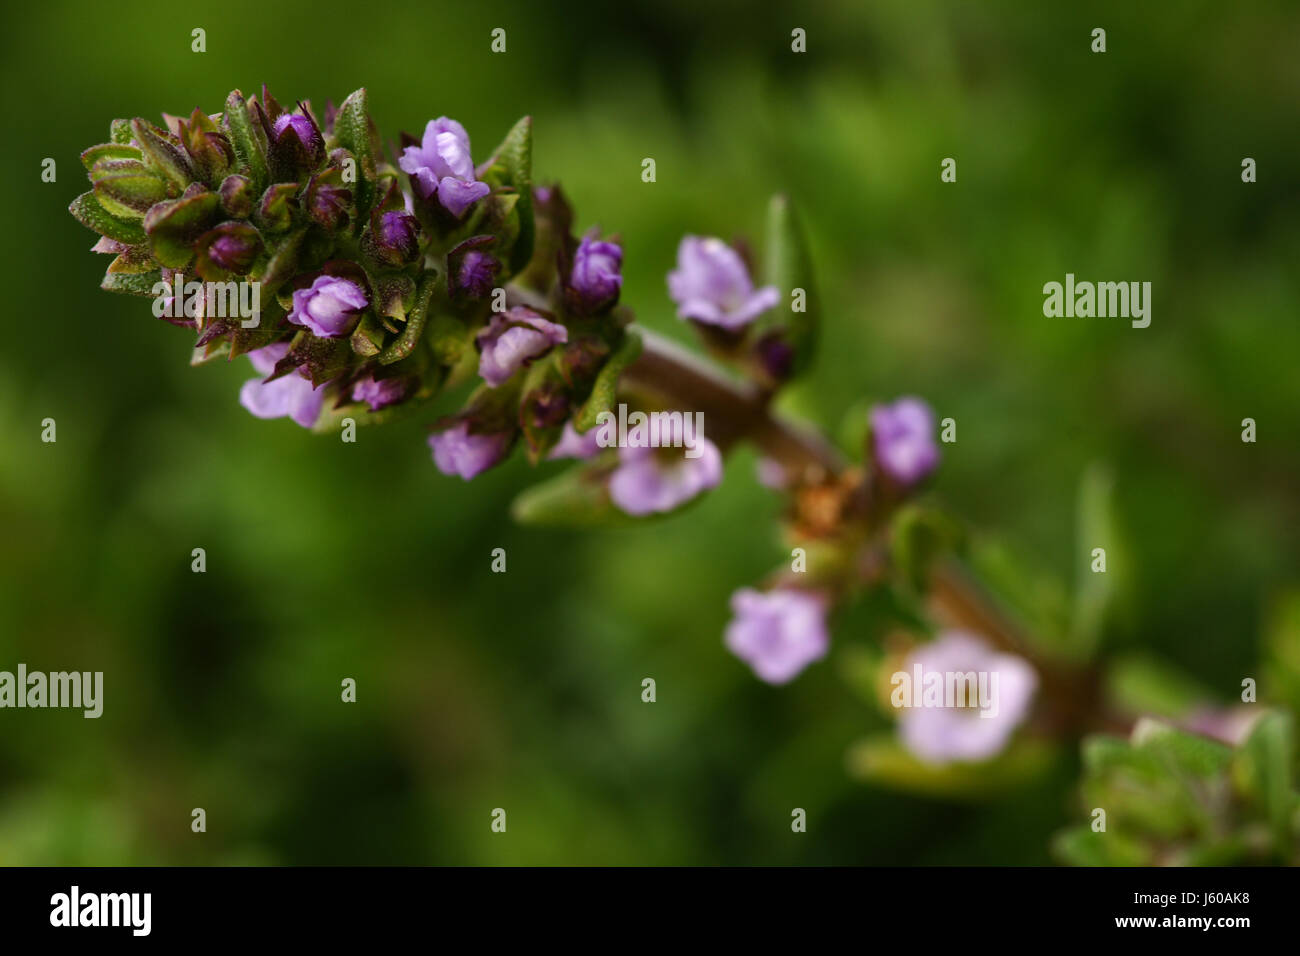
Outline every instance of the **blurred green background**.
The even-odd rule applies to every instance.
[[[831,656],[784,689],[763,686],[721,646],[728,596],[781,562],[776,497],[756,485],[750,452],[731,460],[724,487],[685,515],[630,531],[575,534],[515,527],[507,506],[537,476],[519,459],[468,484],[438,474],[427,454],[424,417],[361,433],[353,446],[249,415],[236,402],[248,363],[189,368],[190,334],[152,318],[148,302],[99,291],[106,260],[65,208],[86,186],[78,151],[106,139],[111,118],[219,109],[229,88],[335,103],[363,84],[386,138],[446,113],[463,121],[481,158],[522,113],[535,117],[535,177],[562,180],[584,227],[621,232],[626,248],[624,299],[650,327],[684,338],[663,283],[683,232],[760,237],[768,195],[785,190],[803,207],[827,308],[821,358],[785,404],[833,431],[858,399],[919,393],[960,424],[935,488],[941,501],[1034,570],[1069,587],[1076,562],[1076,487],[1088,462],[1109,461],[1132,556],[1124,568],[1138,597],[1123,641],[1169,658],[1225,701],[1254,670],[1270,600],[1300,580],[1300,334],[1297,7],[1289,3],[1167,5],[986,3],[631,4],[231,2],[209,11],[161,3],[10,5],[2,17],[5,332],[0,352],[0,669],[105,671],[105,715],[96,721],[68,711],[0,711],[0,864],[415,863],[1049,863],[1049,834],[1079,818],[1076,758],[1067,752],[1035,784],[984,803],[955,804],[869,787],[846,772],[845,750],[886,721],[845,679],[845,654],[879,636],[868,606],[843,615]],[[1153,282],[1153,323],[1043,317],[1041,285],[1064,276]],[[808,833],[790,833],[791,807],[808,809]],[[508,574],[488,572],[494,547],[508,549]],[[341,678],[357,679],[358,703],[339,703]],[[940,160],[957,158],[958,183],[940,183]],[[488,829],[494,807],[508,810],[507,836]],[[1107,28],[1108,53],[1089,52],[1094,26]],[[508,53],[489,52],[492,28],[507,29]],[[190,808],[207,809],[207,833],[190,832]],[[792,28],[807,29],[808,53],[790,53]],[[1239,441],[1245,416],[1258,420],[1258,444]],[[1259,182],[1240,182],[1244,156],[1257,159]],[[207,574],[190,572],[192,548],[207,549]],[[207,29],[207,53],[191,53],[191,28]],[[40,443],[44,417],[57,419],[58,443]],[[658,680],[658,703],[639,700],[645,676]],[[57,183],[40,182],[42,158],[57,159]],[[657,159],[658,182],[639,181],[645,156]]]

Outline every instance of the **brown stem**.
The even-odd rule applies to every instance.
[[[625,372],[621,383],[637,393],[650,393],[677,409],[703,412],[711,438],[724,447],[744,439],[753,442],[765,455],[781,463],[790,477],[805,477],[816,481],[821,475],[838,473],[847,466],[839,452],[810,427],[773,412],[759,387],[730,377],[715,365],[654,332],[641,328],[644,345],[641,355]],[[1055,733],[1097,725],[1099,707],[1096,674],[1090,669],[1081,669],[1043,659],[1026,637],[1022,625],[985,590],[958,560],[937,561],[931,572],[928,598],[931,612],[944,626],[965,629],[981,634],[1000,649],[1035,659],[1043,679],[1044,698],[1050,702],[1044,715],[1046,725]]]

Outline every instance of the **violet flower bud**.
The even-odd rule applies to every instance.
[[[445,116],[428,122],[421,144],[405,148],[399,160],[399,167],[410,176],[413,188],[422,200],[434,197],[456,219],[462,218],[469,207],[490,192],[488,184],[476,180],[469,138],[462,124]]]
[[[738,253],[720,239],[688,236],[681,241],[678,251],[677,269],[668,275],[669,293],[676,303],[678,318],[691,319],[733,331],[745,327],[759,315],[777,305],[781,296],[774,285],[755,289],[745,264]]]
[[[481,298],[489,293],[494,287],[501,265],[495,257],[478,249],[471,249],[461,257],[455,280],[457,289],[464,292],[472,298]]]
[[[349,280],[330,275],[318,276],[309,288],[295,290],[292,295],[292,308],[287,317],[289,322],[309,328],[315,335],[327,338],[341,337],[350,333],[359,315],[368,305],[367,295],[357,284]]]
[[[553,345],[567,342],[568,333],[564,326],[548,321],[527,307],[517,307],[504,313],[494,314],[486,327],[477,334],[476,343],[480,351],[479,374],[491,387],[498,387],[510,379],[519,369],[547,352]]]
[[[370,227],[363,239],[365,250],[380,261],[392,267],[400,268],[418,260],[421,253],[420,230],[419,222],[415,216],[400,210],[372,213]]]
[[[271,146],[281,175],[306,171],[317,168],[323,160],[325,152],[324,138],[313,120],[308,116],[296,113],[284,113],[274,120],[272,127]]]
[[[620,463],[609,479],[609,495],[614,504],[626,513],[638,516],[671,511],[719,484],[722,477],[722,456],[716,445],[702,435],[696,437],[699,458],[686,458],[684,448],[623,447],[619,449]]]
[[[207,263],[227,272],[242,275],[247,273],[264,247],[261,238],[255,227],[245,223],[228,221],[202,235],[196,243],[200,261],[199,272],[203,274],[208,272]]]
[[[929,406],[917,397],[903,397],[891,404],[874,406],[869,413],[874,459],[879,468],[888,476],[906,488],[917,484],[933,471],[939,462],[940,454],[934,438],[934,418]]]
[[[469,422],[462,420],[443,430],[430,435],[428,442],[432,450],[434,461],[440,471],[448,475],[458,475],[465,480],[469,480],[500,462],[508,453],[514,437],[510,432],[471,433]]]
[[[341,172],[337,169],[331,168],[311,177],[305,191],[305,201],[304,206],[308,215],[312,220],[326,229],[333,230],[346,226],[349,218],[348,209],[352,200],[352,191],[341,185]]]
[[[254,194],[251,180],[239,174],[232,174],[224,178],[219,188],[221,206],[226,213],[234,218],[245,219],[251,215],[258,198]]]
[[[318,417],[323,403],[323,394],[320,388],[315,388],[302,369],[297,369],[269,382],[259,379],[247,380],[241,388],[240,403],[255,416],[265,419],[287,416],[304,428],[311,428]],[[256,370],[263,376],[271,375],[279,361],[286,356],[290,348],[289,343],[276,343],[248,353],[248,357]]]
[[[1030,664],[1018,656],[996,652],[976,636],[960,631],[949,631],[911,652],[900,672],[909,681],[911,701],[900,698],[904,684],[896,677],[893,695],[895,706],[901,707],[898,727],[901,740],[911,753],[930,763],[985,760],[1002,751],[1014,731],[1027,715],[1039,680]],[[941,688],[926,677],[937,674]],[[951,681],[954,692],[950,701],[946,691]],[[959,684],[964,699],[956,699]]]
[[[617,300],[623,279],[620,271],[623,253],[619,245],[608,241],[599,241],[589,234],[581,240],[574,254],[571,273],[569,278],[570,300],[576,311],[585,315],[593,314]]]
[[[411,388],[412,383],[410,379],[402,377],[378,379],[371,375],[360,379],[353,384],[351,391],[352,401],[367,403],[371,411],[376,411],[404,400]]]
[[[809,664],[825,656],[829,649],[830,639],[826,624],[826,601],[818,594],[792,589],[776,589],[765,593],[745,587],[733,593],[731,600],[733,618],[726,628],[724,643],[730,651],[749,665],[761,680],[776,685],[788,683]]]

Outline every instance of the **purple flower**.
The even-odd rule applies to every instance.
[[[328,338],[342,337],[350,332],[358,316],[368,305],[366,293],[353,281],[329,275],[318,276],[309,288],[295,290],[292,295],[293,306],[288,316],[290,322],[310,329],[315,335]]]
[[[595,312],[616,298],[621,288],[623,278],[620,272],[623,254],[620,246],[613,242],[599,241],[587,235],[580,242],[574,256],[569,284],[584,312]]]
[[[547,352],[553,345],[567,342],[567,331],[564,326],[546,320],[532,310],[525,307],[517,307],[504,313],[494,314],[488,326],[478,333],[476,340],[480,353],[479,373],[489,386],[496,387],[507,381],[524,365]]]
[[[763,312],[776,306],[781,296],[774,285],[756,289],[740,255],[720,239],[687,236],[681,241],[678,251],[677,269],[668,275],[669,293],[678,306],[677,315],[683,319],[691,319],[730,330],[737,330],[747,325]]]
[[[906,748],[926,762],[977,761],[991,758],[1003,749],[1014,730],[1026,717],[1037,687],[1038,677],[1030,664],[1018,656],[996,652],[976,636],[960,631],[949,631],[912,652],[896,679],[894,695],[899,695],[904,674],[910,683],[911,702],[900,714],[899,733]],[[940,685],[933,698],[925,697],[930,674],[939,675]],[[954,690],[952,701],[947,694],[950,684]],[[987,694],[988,699],[970,700]],[[917,673],[923,686],[917,686]]]
[[[560,439],[548,454],[548,459],[589,459],[602,451],[598,441],[599,428],[591,428],[585,433],[578,433],[571,420],[566,423]]]
[[[269,382],[258,379],[246,381],[240,391],[240,403],[255,416],[266,419],[288,416],[305,429],[312,427],[319,415],[323,402],[323,395],[320,389],[313,386],[303,369],[299,368]],[[264,377],[272,374],[276,365],[289,351],[289,343],[276,343],[246,354],[258,373]]]
[[[698,435],[696,448],[702,453],[696,458],[686,458],[683,449],[658,449],[646,447],[623,447],[619,449],[620,463],[610,477],[609,494],[615,505],[628,514],[641,515],[671,511],[718,484],[722,476],[722,458],[717,446],[702,435]]]
[[[745,588],[735,592],[731,599],[733,618],[725,631],[725,644],[730,651],[749,665],[760,679],[771,684],[784,684],[796,677],[808,664],[825,656],[830,642],[825,620],[826,608],[824,600],[815,594],[793,589],[777,589],[767,592]]]
[[[889,405],[876,405],[870,411],[869,416],[876,463],[890,477],[905,486],[914,485],[930,474],[938,464],[940,453],[934,439],[934,418],[929,406],[919,398],[903,397]]]
[[[405,398],[409,383],[405,378],[389,378],[377,380],[372,376],[367,376],[353,383],[351,395],[353,401],[368,403],[371,411],[376,411],[387,406],[401,401]]]
[[[487,253],[472,248],[462,256],[456,278],[456,286],[474,298],[480,298],[489,292],[493,287],[500,265],[496,258]]]
[[[469,422],[461,421],[444,430],[433,434],[427,440],[432,449],[434,462],[440,471],[448,475],[458,475],[464,479],[469,480],[498,463],[504,458],[510,447],[512,436],[509,432],[474,434],[469,431]]]
[[[438,200],[455,218],[461,218],[469,206],[489,193],[490,187],[485,183],[476,180],[468,136],[462,125],[452,119],[442,117],[427,124],[421,145],[405,147],[399,160],[399,167],[410,175],[415,189],[425,199],[436,194]]]

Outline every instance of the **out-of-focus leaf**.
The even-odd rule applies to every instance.
[[[1052,846],[1054,854],[1065,863],[1076,866],[1148,866],[1151,862],[1151,856],[1148,850],[1140,843],[1115,832],[1094,832],[1090,825],[1082,825],[1056,834]]]
[[[852,746],[845,757],[849,774],[860,780],[900,791],[959,800],[982,800],[1029,783],[1049,770],[1055,757],[1055,749],[1044,742],[1027,738],[1015,741],[999,755],[985,762],[935,764],[927,763],[911,753],[891,734],[879,734],[865,739]]]
[[[520,523],[541,526],[583,528],[625,526],[645,520],[624,513],[613,504],[606,491],[605,476],[598,470],[586,465],[578,465],[550,479],[528,488],[514,500],[511,510],[513,518]]]
[[[791,201],[785,195],[775,195],[769,203],[767,227],[766,260],[763,281],[776,286],[781,295],[781,301],[775,310],[786,330],[786,339],[795,352],[793,370],[796,375],[808,368],[816,348],[820,315],[820,301],[815,287],[812,263],[805,232]],[[804,292],[804,311],[793,311],[791,292],[801,288]]]
[[[1293,722],[1290,715],[1278,710],[1264,715],[1256,722],[1250,735],[1240,749],[1234,776],[1251,799],[1259,803],[1269,824],[1277,851],[1285,857],[1292,851],[1291,818],[1300,805],[1293,787],[1293,765],[1294,753]]]
[[[1131,559],[1119,528],[1114,505],[1114,477],[1105,466],[1094,463],[1084,473],[1078,492],[1077,529],[1076,590],[1070,640],[1082,656],[1090,655],[1100,643],[1105,630],[1113,621],[1117,606],[1123,602],[1131,588],[1133,573]],[[1105,551],[1105,572],[1093,571],[1093,551],[1099,547]]]

